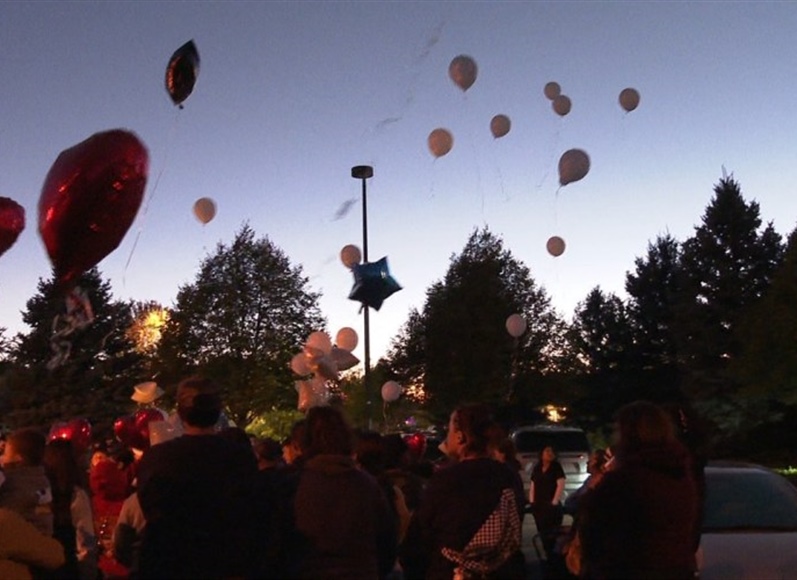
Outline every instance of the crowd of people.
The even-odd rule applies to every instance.
[[[590,479],[562,505],[565,475],[552,447],[543,448],[526,493],[512,442],[485,405],[462,405],[451,412],[438,462],[425,460],[424,449],[409,445],[403,436],[353,429],[339,407],[311,407],[283,442],[253,438],[237,427],[218,428],[223,405],[216,383],[193,376],[179,383],[175,402],[180,434],[141,450],[99,448],[82,453],[68,440],[48,437],[36,429],[18,429],[7,436],[0,463],[0,578],[153,579],[170,578],[255,579],[259,578],[402,579],[527,578],[528,572],[521,546],[523,517],[532,514],[544,546],[547,574],[589,578],[694,578],[700,496],[699,475],[667,414],[654,404],[636,403],[621,409],[617,416],[618,436],[611,459],[600,449],[590,459]],[[561,525],[564,511],[573,514],[573,524],[566,532]]]

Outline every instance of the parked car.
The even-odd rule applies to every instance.
[[[562,466],[566,477],[562,501],[571,493],[579,488],[588,477],[587,468],[590,452],[590,447],[585,433],[582,429],[550,424],[519,427],[510,434],[517,450],[517,454],[522,466],[522,478],[527,491],[529,487],[531,471],[538,459],[539,452],[546,446],[552,446],[557,454],[557,459]]]
[[[702,527],[701,548],[697,556],[701,580],[728,579],[772,579],[797,577],[797,489],[782,476],[766,468],[749,464],[710,463],[706,468],[706,497]]]

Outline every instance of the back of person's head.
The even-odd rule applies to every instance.
[[[363,469],[376,477],[383,472],[385,468],[385,452],[382,435],[377,432],[368,430],[360,430],[356,432],[355,454],[357,461]]]
[[[393,469],[403,467],[406,461],[407,452],[409,448],[408,444],[400,434],[396,433],[386,435],[382,437],[382,446],[384,453],[385,469]]]
[[[468,454],[487,454],[495,429],[495,421],[489,406],[482,404],[461,405],[455,409],[453,418],[457,427],[465,438],[464,448]]]
[[[278,462],[282,457],[282,447],[279,442],[274,439],[269,437],[265,437],[255,442],[253,449],[256,456],[259,460],[270,462]]]
[[[48,442],[45,447],[43,457],[43,463],[45,467],[45,471],[51,484],[54,489],[71,493],[75,486],[86,487],[86,482],[77,460],[74,447],[71,441],[65,439],[57,438]]]
[[[218,432],[221,437],[233,442],[245,449],[251,450],[254,452],[251,440],[249,436],[243,428],[235,426],[233,426],[223,428]]]
[[[191,426],[201,428],[213,427],[218,422],[222,408],[219,386],[210,379],[194,376],[181,381],[177,390],[177,412],[181,420]]]
[[[7,443],[20,458],[21,464],[28,466],[37,466],[42,465],[46,443],[46,438],[40,431],[33,428],[23,428],[11,432],[8,437]]]
[[[624,406],[616,413],[616,423],[619,437],[618,444],[619,448],[626,452],[648,446],[668,443],[676,441],[675,428],[670,416],[660,407],[652,403],[644,401],[637,401]]]
[[[335,407],[313,407],[308,410],[306,417],[305,452],[310,456],[325,454],[351,456],[353,452],[353,432],[343,414]]]

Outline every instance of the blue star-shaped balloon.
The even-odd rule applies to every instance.
[[[402,289],[401,287],[390,274],[386,256],[375,262],[369,262],[355,265],[352,269],[355,281],[352,289],[349,295],[349,299],[361,302],[365,307],[369,306],[378,311],[384,300],[394,293]]]

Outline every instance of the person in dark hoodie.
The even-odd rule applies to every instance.
[[[625,406],[618,411],[616,418],[618,436],[615,465],[584,499],[579,528],[582,550],[582,578],[601,578],[691,579],[695,576],[694,530],[698,520],[698,492],[692,475],[688,449],[677,439],[674,425],[666,412],[654,404],[640,401]]]
[[[295,538],[300,544],[289,547],[291,566],[281,577],[286,578],[318,578],[348,580],[373,580],[387,576],[393,568],[397,554],[397,526],[394,514],[379,484],[374,477],[357,467],[353,458],[354,444],[353,431],[340,411],[332,407],[312,407],[307,413],[304,451],[306,459],[300,473],[293,503]]]

